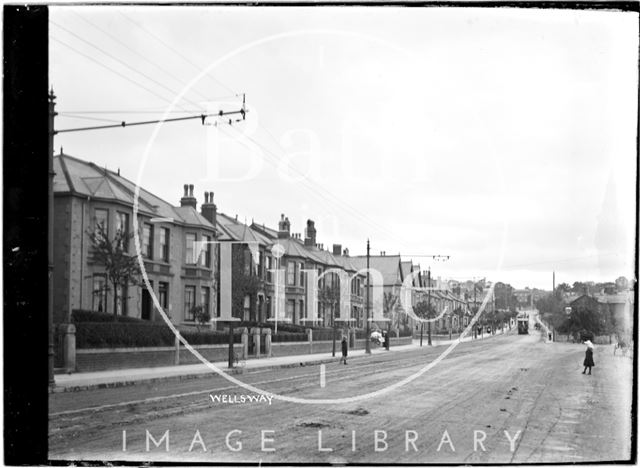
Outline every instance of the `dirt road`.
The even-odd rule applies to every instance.
[[[198,379],[141,384],[129,387],[52,394],[50,400],[50,457],[56,459],[231,462],[434,463],[502,463],[600,461],[626,460],[630,454],[632,369],[630,358],[614,357],[610,346],[596,348],[594,374],[581,375],[584,350],[581,345],[545,343],[539,335],[510,334],[458,345],[445,359],[411,382],[386,394],[356,401],[307,404],[271,399],[238,387],[217,376]],[[305,399],[341,399],[381,390],[412,375],[434,360],[445,348],[423,348],[413,351],[377,355],[351,360],[348,365],[326,364],[323,373],[319,366],[294,367],[253,373],[237,376],[243,381],[274,394]]]

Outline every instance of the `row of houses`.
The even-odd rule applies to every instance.
[[[159,307],[178,325],[195,324],[198,307],[219,323],[235,320],[262,322],[278,318],[294,324],[328,326],[339,323],[360,328],[366,324],[366,256],[349,256],[349,249],[335,243],[330,250],[318,241],[317,229],[313,220],[307,220],[303,235],[292,232],[289,219],[282,213],[277,221],[277,229],[253,222],[247,223],[218,211],[213,192],[204,191],[204,201],[199,208],[193,185],[186,184],[178,207],[143,189],[139,189],[137,218],[133,220],[136,185],[118,173],[61,152],[54,159],[54,320],[58,323],[70,322],[73,309],[114,313],[155,321],[161,320]],[[446,283],[433,279],[410,261],[402,261],[400,255],[381,254],[369,257],[370,268],[380,273],[382,301],[372,300],[369,317],[389,317],[395,327],[415,325],[409,315],[402,313],[403,303],[399,299],[404,285],[410,284],[410,301],[413,306],[426,299],[440,316],[435,330],[464,327],[470,318],[469,302],[451,291]],[[118,285],[115,296],[101,263],[96,260],[91,235],[99,224],[109,238],[120,232],[129,238],[136,225],[148,285]],[[133,240],[123,246],[132,255],[136,252]],[[435,289],[429,292],[420,289],[428,286]],[[317,281],[318,288],[309,287]]]

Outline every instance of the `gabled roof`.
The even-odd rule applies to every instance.
[[[136,184],[114,172],[90,162],[65,154],[54,155],[54,193],[58,194],[67,193],[84,197],[90,197],[106,201],[120,203],[133,207],[135,198]],[[138,208],[140,213],[150,216],[168,218],[179,224],[187,224],[214,229],[213,225],[207,220],[194,208],[189,206],[181,207],[174,206],[141,187],[139,187]]]
[[[402,275],[400,263],[400,255],[391,255],[387,256],[369,256],[369,267],[378,271],[383,275],[383,283],[385,286],[394,285],[400,285],[402,282]],[[366,256],[352,256],[354,257],[349,257],[352,263],[358,270],[366,268],[367,264]]]
[[[259,245],[264,246],[271,244],[271,240],[247,224],[236,221],[238,220],[223,213],[217,213],[217,222],[224,227],[226,234],[231,238],[227,240],[232,240],[246,242],[257,242]]]
[[[344,270],[352,272],[356,272],[358,270],[351,260],[351,257],[340,255],[334,255],[335,260],[337,261]]]
[[[278,235],[278,231],[265,226],[264,224],[258,224],[252,221],[251,228],[259,232],[272,240],[277,239]]]

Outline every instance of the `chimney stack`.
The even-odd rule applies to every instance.
[[[197,207],[197,201],[193,194],[194,185],[184,184],[184,195],[179,202],[181,207],[187,206],[192,206],[195,210]]]
[[[305,234],[304,245],[312,247],[316,245],[316,231],[315,226],[313,220],[307,219],[307,226],[305,230]]]
[[[290,223],[287,216],[286,218],[283,213],[282,215],[281,213],[281,218],[278,224],[279,231],[278,232],[278,238],[281,239],[285,239],[290,237]]]
[[[201,205],[201,212],[202,216],[215,226],[217,221],[217,208],[214,202],[214,192],[206,192],[205,190],[204,194],[205,198],[205,202]]]
[[[342,246],[339,244],[333,244],[333,255],[340,256],[342,252]]]

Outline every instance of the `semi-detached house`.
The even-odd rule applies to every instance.
[[[119,230],[129,233],[133,232],[133,208],[136,184],[117,173],[100,167],[95,164],[62,153],[54,157],[54,305],[55,323],[69,322],[72,310],[81,309],[113,313],[113,290],[107,280],[103,266],[94,261],[90,234],[100,222],[110,238]],[[197,204],[192,185],[186,185],[179,206],[174,206],[142,188],[139,192],[138,234],[146,272],[154,295],[175,324],[194,324],[193,306],[202,305],[213,314],[218,309],[218,290],[215,279],[218,266],[216,244],[207,242],[217,240],[216,211],[212,193],[207,192],[200,213],[196,208]],[[144,285],[119,287],[116,307],[118,315],[127,315],[151,321],[162,319],[154,308],[151,294]],[[135,255],[134,241],[132,237],[125,248],[131,255]]]

